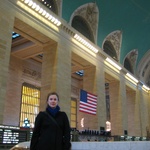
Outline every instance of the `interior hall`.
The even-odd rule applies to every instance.
[[[94,0],[78,0],[74,1],[66,0],[6,0],[0,2],[0,92],[0,125],[4,127],[9,126],[16,127],[20,129],[26,127],[25,120],[29,121],[27,128],[34,129],[34,122],[38,113],[45,110],[47,94],[56,90],[60,97],[59,103],[61,111],[65,111],[69,119],[71,128],[81,132],[98,131],[104,130],[112,136],[116,135],[120,136],[126,134],[129,136],[146,137],[150,137],[150,41],[150,20],[149,11],[150,1],[134,0],[118,0],[114,1]],[[96,104],[94,109],[81,106],[81,91],[92,94],[96,97]]]

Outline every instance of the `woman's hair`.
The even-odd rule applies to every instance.
[[[52,92],[48,94],[47,97],[47,102],[49,98],[51,95],[56,95],[58,99],[59,102],[59,96],[56,92]]]

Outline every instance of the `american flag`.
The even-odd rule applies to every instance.
[[[81,89],[80,92],[80,98],[79,111],[94,115],[96,115],[97,103],[97,96],[88,92],[85,91]]]

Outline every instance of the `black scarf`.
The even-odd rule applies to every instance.
[[[49,105],[46,110],[51,114],[51,115],[56,116],[57,113],[59,112],[60,108],[58,105],[54,108],[51,108]]]

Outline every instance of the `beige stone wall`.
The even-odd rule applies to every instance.
[[[128,105],[127,109],[128,121],[128,134],[130,135],[134,135],[135,134],[134,129],[135,131],[135,92],[133,91],[127,91],[127,107]]]
[[[0,124],[4,123],[3,122],[4,112],[5,101],[6,89],[7,83],[8,69],[10,56],[11,44],[11,37],[13,29],[14,17],[12,9],[10,9],[10,5],[1,1],[0,2],[0,36]]]
[[[96,91],[96,70],[95,66],[93,66],[89,68],[84,70],[83,86],[83,89],[88,92],[90,92],[94,94],[98,93]],[[97,127],[98,125],[98,115],[93,115],[87,114],[80,112],[79,111],[79,116],[80,116],[79,120],[82,120],[80,119],[84,118],[84,129],[86,129],[93,130],[99,128]]]
[[[57,45],[48,46],[48,47],[44,49],[43,61],[42,66],[42,74],[41,93],[41,99],[40,108],[41,110],[45,109],[45,101],[48,93],[52,91],[55,91],[59,93],[60,99],[59,104],[61,108],[61,110],[66,112],[70,120],[70,106],[71,94],[70,96],[71,90],[71,54],[69,49],[68,51],[66,46],[65,48],[65,45],[59,45],[55,44]],[[67,53],[64,53],[64,49],[65,51]],[[69,59],[70,57],[70,61]]]
[[[101,59],[102,62],[101,62],[97,64],[96,73],[96,87],[97,87],[96,89],[98,97],[97,110],[97,130],[101,129],[100,128],[100,127],[104,127],[106,128],[107,115],[106,112],[106,101],[105,88],[105,84],[106,80],[105,79],[105,75],[104,68],[103,59]]]
[[[41,64],[36,63],[30,60],[21,60],[13,56],[10,57],[9,72],[7,82],[5,105],[4,114],[5,114],[4,117],[3,124],[8,125],[13,125],[17,126],[19,125],[21,106],[21,100],[22,84],[25,82],[31,84],[35,86],[40,87],[41,83]]]
[[[13,125],[18,126],[19,124],[20,109],[21,103],[21,93],[22,87],[21,83],[22,67],[22,61],[19,59],[12,57],[11,57],[10,61],[9,72],[7,82],[7,87],[5,105],[5,109],[4,114],[5,112],[3,124],[9,125]]]
[[[78,79],[74,77],[72,77],[71,80],[71,97],[75,98],[75,99],[79,100],[79,94],[81,88],[82,90],[82,87],[83,81]]]
[[[122,115],[123,115],[122,112],[122,103],[119,97],[119,92],[120,86],[119,81],[115,81],[115,82],[110,83],[110,107],[111,119],[112,135],[121,135],[123,134],[123,130]]]
[[[140,113],[140,118],[141,130],[140,128],[141,134],[142,136],[146,136],[147,135],[146,130],[146,128],[149,124],[150,117],[149,116],[149,109],[148,107],[150,102],[149,101],[150,99],[148,94],[139,90],[137,92],[137,97],[136,97],[139,101],[139,105],[140,105],[139,107],[140,111],[139,109]]]

